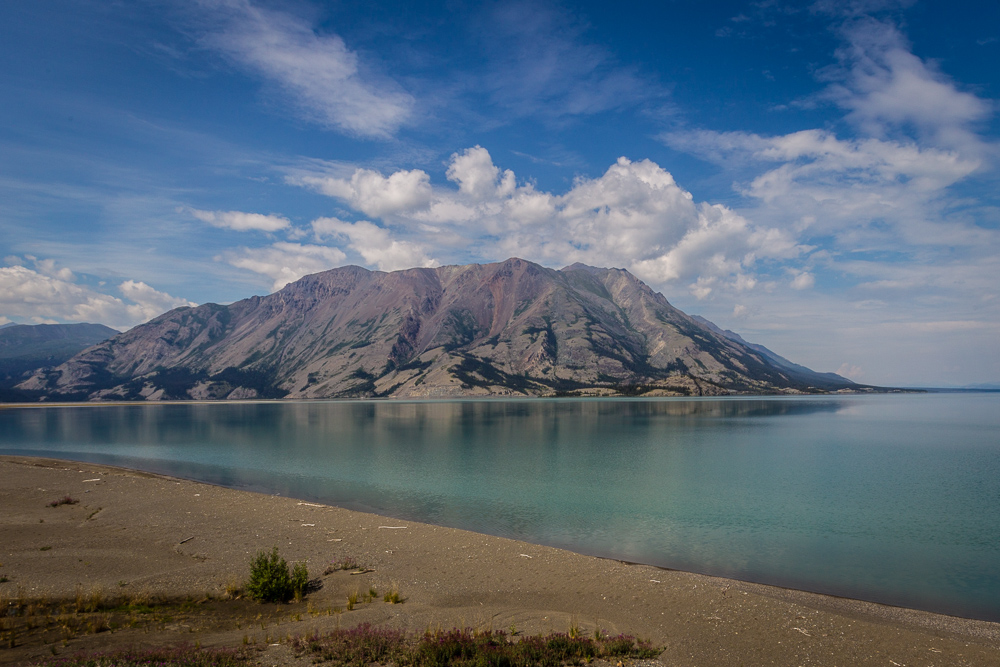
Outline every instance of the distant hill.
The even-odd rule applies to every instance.
[[[59,365],[85,349],[119,334],[116,330],[100,324],[81,323],[81,324],[28,325],[8,324],[0,327],[0,401],[14,399],[10,392],[14,385],[24,380],[26,375],[40,368]]]
[[[714,395],[733,393],[803,393],[855,388],[849,380],[804,368],[683,313],[627,271],[575,265],[556,271],[517,258],[500,263],[376,272],[350,265],[305,277],[268,296],[249,298],[226,306],[211,304],[174,310],[100,344],[53,369],[39,371],[18,387],[35,396],[66,400],[317,398],[361,396],[432,397],[487,395]]]

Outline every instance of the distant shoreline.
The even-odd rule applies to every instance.
[[[884,665],[887,657],[911,665],[936,648],[950,664],[1000,664],[1000,624],[947,616],[575,554],[566,551],[449,528],[392,519],[288,498],[259,494],[109,466],[41,458],[0,456],[0,526],[5,536],[0,573],[9,579],[0,589],[6,600],[18,590],[29,596],[71,597],[79,586],[186,595],[220,594],[227,583],[244,576],[252,553],[276,545],[288,560],[305,561],[314,577],[331,561],[350,555],[374,570],[362,580],[381,589],[397,585],[408,601],[401,605],[372,604],[350,613],[312,618],[282,626],[281,635],[316,628],[371,622],[419,632],[435,625],[515,626],[524,632],[565,631],[572,624],[640,635],[666,647],[665,664],[729,664],[722,655],[739,655],[744,662],[761,662],[765,656],[779,664],[794,664],[819,650],[858,665]],[[308,598],[311,606],[341,604],[340,597],[358,578],[323,576],[324,588]],[[204,645],[238,644],[239,634],[207,631],[196,638]],[[65,493],[80,503],[55,509],[45,506]],[[165,631],[160,640],[195,640]],[[82,637],[74,645],[85,649],[94,638]],[[120,641],[128,641],[128,633],[118,632]]]
[[[947,393],[1000,393],[1000,389],[898,388],[877,388],[873,390],[844,390],[820,393],[775,393],[759,394],[755,393],[700,396],[647,396],[643,395],[571,396],[475,395],[444,397],[344,397],[322,398],[289,398],[267,399],[263,398],[203,400],[191,399],[91,401],[62,401],[0,402],[0,408],[29,407],[72,407],[95,406],[162,405],[181,405],[307,403],[344,402],[412,402],[423,403],[461,401],[549,400],[671,400],[675,401],[692,400],[704,401],[734,399],[801,398],[812,398],[898,394]]]

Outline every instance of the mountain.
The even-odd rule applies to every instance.
[[[319,398],[359,396],[438,397],[477,395],[715,395],[731,393],[818,392],[855,387],[849,380],[815,373],[725,335],[682,312],[627,271],[574,265],[556,271],[517,258],[500,263],[374,272],[352,265],[304,277],[269,296],[248,298],[228,306],[212,304],[174,310],[85,351],[56,368],[39,371],[17,387],[33,396],[69,400]]]
[[[118,331],[100,324],[85,323],[64,325],[60,324],[20,325],[11,323],[0,327],[0,401],[17,397],[10,391],[16,383],[23,381],[25,375],[42,367],[59,365],[88,347],[118,335]]]

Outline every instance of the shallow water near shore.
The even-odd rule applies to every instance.
[[[1000,394],[910,394],[898,395],[700,399],[572,399],[411,402],[381,401],[19,407],[0,410],[0,453],[108,463],[234,487],[274,493],[571,549],[579,552],[1000,622]]]

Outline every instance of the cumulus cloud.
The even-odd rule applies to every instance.
[[[211,25],[204,37],[205,44],[220,51],[238,65],[260,76],[280,89],[290,104],[297,108],[307,119],[352,135],[381,138],[389,137],[409,118],[414,99],[393,81],[365,71],[357,53],[351,51],[339,35],[316,32],[309,23],[289,14],[260,8],[247,0],[204,0],[200,3],[207,12]]]
[[[340,265],[346,258],[345,253],[338,248],[332,247],[284,242],[278,242],[266,247],[258,248],[241,248],[224,253],[216,258],[227,262],[233,266],[267,276],[273,280],[272,289],[277,290],[306,275],[330,269]]]
[[[349,179],[305,174],[290,176],[285,180],[290,184],[305,186],[329,196],[342,199],[355,209],[375,218],[401,211],[417,209],[426,207],[430,201],[431,191],[429,176],[423,170],[397,171],[386,178],[377,171],[357,168]]]
[[[395,240],[390,237],[389,231],[367,221],[360,221],[353,223],[343,221],[336,218],[319,218],[311,223],[317,238],[332,237],[336,239],[346,240],[350,248],[362,256],[367,264],[372,265],[383,271],[390,271],[415,267],[431,267],[439,265],[437,261],[427,256],[422,248],[411,242]]]
[[[369,215],[378,215],[394,233],[367,221],[352,223],[328,217],[312,223],[317,236],[344,240],[369,263],[383,268],[431,264],[431,260],[422,249],[431,245],[454,256],[470,252],[473,260],[493,260],[515,255],[554,266],[579,262],[627,267],[646,280],[660,285],[678,282],[690,284],[692,292],[701,298],[720,288],[743,290],[754,287],[753,266],[761,259],[795,257],[802,250],[782,231],[755,225],[724,206],[693,202],[693,196],[674,181],[672,175],[651,161],[620,159],[599,178],[577,180],[569,191],[561,195],[540,191],[530,184],[518,184],[514,172],[496,167],[487,149],[477,146],[452,155],[445,176],[458,187],[432,186],[428,175],[421,170],[399,171],[388,176],[358,168],[350,178],[300,174],[290,181],[324,192]]]
[[[176,307],[197,305],[192,302],[159,291],[142,282],[128,280],[117,285],[122,299],[81,283],[73,273],[65,268],[57,269],[51,260],[36,260],[26,257],[31,266],[19,265],[0,267],[0,309],[6,317],[25,319],[33,323],[49,323],[63,321],[101,323],[121,329],[129,328],[146,321]]]
[[[494,165],[491,157],[487,150],[478,145],[465,151],[461,154],[453,154],[446,175],[448,179],[458,184],[460,192],[475,199],[483,199],[498,195],[502,196],[512,193],[516,186],[515,174],[509,170],[505,170],[501,179],[499,168]]]
[[[288,219],[280,216],[236,211],[208,211],[189,208],[180,210],[188,213],[194,217],[215,227],[231,229],[237,231],[248,231],[253,230],[269,232],[274,232],[286,229],[292,224]]]

